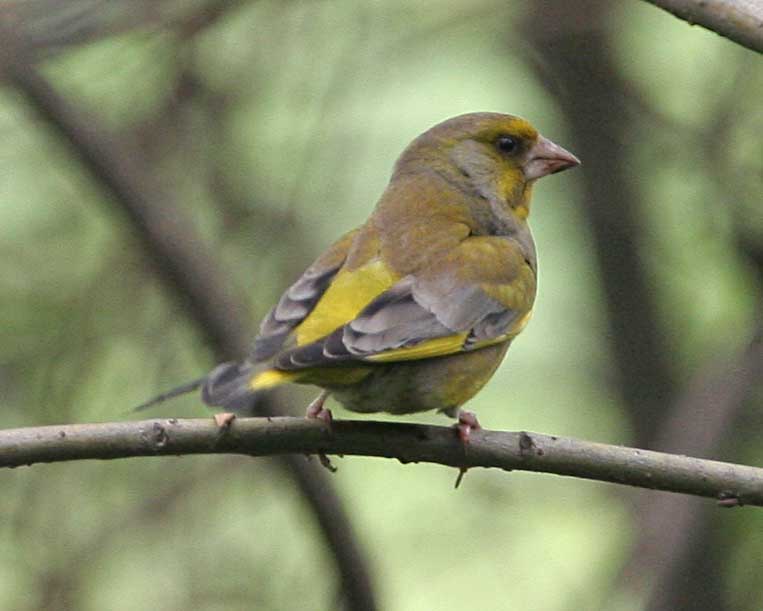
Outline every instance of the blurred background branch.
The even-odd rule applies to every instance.
[[[147,166],[140,164],[141,155],[127,143],[109,135],[94,116],[83,116],[58,94],[32,64],[24,38],[7,27],[0,28],[0,73],[13,84],[51,129],[64,138],[86,169],[110,196],[110,201],[124,212],[153,264],[153,268],[210,342],[217,361],[243,357],[247,352],[250,332],[239,314],[244,308],[231,297],[223,281],[225,274],[207,250],[188,219],[161,187]],[[376,609],[370,574],[346,513],[330,482],[316,465],[288,455],[280,459],[304,495],[318,522],[339,569],[343,593],[349,608],[359,610]],[[285,412],[270,399],[257,405],[255,414],[278,415]]]
[[[591,157],[583,166],[584,185],[583,210],[588,220],[606,299],[617,383],[639,445],[664,451],[717,457],[723,439],[733,439],[739,413],[760,382],[757,359],[761,356],[758,330],[738,357],[713,358],[703,369],[721,372],[711,374],[701,370],[685,391],[680,390],[674,361],[675,341],[657,307],[649,258],[644,252],[649,246],[644,218],[651,213],[644,209],[645,194],[641,191],[653,177],[643,177],[629,162],[625,145],[649,128],[656,115],[644,107],[637,110],[632,101],[639,96],[615,61],[619,24],[615,4],[594,0],[573,3],[542,3],[533,14],[529,28],[534,34],[542,78],[568,119],[576,150],[587,150]],[[664,611],[682,608],[722,610],[728,605],[720,578],[720,546],[707,544],[716,529],[717,515],[690,497],[658,497],[647,492],[633,506],[638,535],[616,591],[601,608],[609,608],[627,592],[629,597],[645,597],[648,610]],[[728,159],[722,154],[707,166],[709,176],[717,175]],[[730,87],[727,101],[736,104],[739,99]],[[716,117],[726,116],[724,104],[720,104]],[[698,141],[699,151],[708,136],[706,132]],[[758,305],[761,290],[755,286]]]
[[[752,50],[763,53],[763,4],[755,0],[645,0],[650,3],[661,8],[686,21],[691,25],[700,25]]]

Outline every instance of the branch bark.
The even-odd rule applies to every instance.
[[[692,25],[699,25],[752,50],[763,53],[763,4],[758,0],[646,0],[647,2],[665,10]]]
[[[468,446],[464,446],[448,427],[366,421],[340,420],[329,425],[319,420],[282,417],[278,418],[238,418],[227,428],[220,428],[210,419],[175,419],[33,427],[0,431],[0,467],[6,467],[86,459],[112,459],[142,456],[233,453],[254,456],[293,454],[319,454],[371,456],[393,458],[403,462],[430,462],[458,468],[484,467],[541,472],[715,498],[725,505],[763,505],[763,469],[747,466],[527,432],[475,431]]]

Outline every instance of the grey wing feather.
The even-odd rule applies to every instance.
[[[284,342],[290,333],[307,315],[314,307],[331,283],[334,276],[342,265],[343,260],[333,266],[317,268],[311,267],[284,293],[278,303],[270,312],[261,324],[259,334],[255,341],[250,359],[254,362],[264,361],[276,355],[282,347]]]
[[[475,285],[452,287],[445,285],[441,282],[427,282],[414,286],[414,297],[418,303],[430,311],[445,325],[454,332],[461,332],[469,330],[487,316],[498,313],[506,312],[507,308],[502,303],[486,294],[479,286]]]
[[[364,356],[411,345],[432,337],[438,337],[452,334],[454,329],[441,321],[431,310],[417,300],[415,294],[415,281],[413,277],[407,277],[378,297],[370,304],[353,320],[343,327],[342,343],[350,354]]]
[[[469,331],[469,335],[463,346],[467,350],[477,342],[499,336],[506,332],[516,317],[516,312],[510,310],[476,286],[452,287],[423,283],[410,276],[401,280],[366,306],[355,319],[326,337],[311,344],[282,353],[274,363],[277,368],[288,370],[342,363],[348,361],[356,361],[387,351],[415,345],[423,341]]]
[[[517,312],[513,310],[505,309],[501,312],[497,312],[489,314],[475,324],[471,330],[465,342],[464,346],[467,350],[476,344],[506,334],[517,318]]]

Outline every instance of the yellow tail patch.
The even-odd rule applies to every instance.
[[[259,373],[253,377],[249,384],[250,390],[262,390],[272,388],[295,380],[298,376],[297,372],[289,372],[272,369],[268,369]]]

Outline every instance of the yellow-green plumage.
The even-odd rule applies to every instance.
[[[393,285],[400,277],[387,267],[381,259],[373,259],[367,263],[355,269],[344,268],[340,270],[326,292],[306,319],[294,330],[297,346],[303,346],[320,339],[354,318],[366,305]]]
[[[385,411],[403,413],[434,409],[452,412],[478,392],[496,370],[513,338],[524,328],[530,317],[536,292],[536,252],[527,222],[532,185],[538,177],[577,164],[575,157],[541,137],[525,120],[507,115],[478,113],[455,118],[434,127],[412,142],[398,160],[391,181],[367,222],[338,241],[287,291],[263,323],[250,359],[233,373],[211,374],[204,391],[205,401],[227,407],[236,398],[287,382],[315,384],[327,389],[349,409],[362,412]]]

